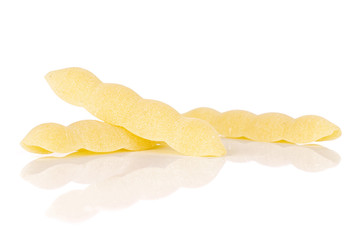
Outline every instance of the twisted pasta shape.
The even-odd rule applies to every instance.
[[[139,137],[135,135],[123,128],[106,123],[94,120],[84,120],[73,123],[67,127],[56,123],[47,123],[39,125],[32,129],[21,142],[21,146],[28,151],[31,152],[44,154],[53,152],[62,153],[67,153],[83,149],[95,152],[112,152],[120,149],[135,150],[142,150],[149,149],[155,146],[157,143]]]
[[[53,91],[62,99],[71,104],[83,107],[96,117],[104,121],[114,125],[121,126],[138,136],[155,141],[164,141],[171,147],[182,154],[196,156],[219,156],[224,155],[226,151],[216,130],[208,123],[200,119],[190,118],[185,117],[169,106],[159,101],[144,99],[132,90],[124,86],[117,84],[109,84],[103,83],[93,74],[85,69],[77,68],[67,68],[48,73],[45,77]]]
[[[282,140],[293,143],[309,143],[315,141],[323,141],[335,139],[341,135],[341,131],[339,127],[320,116],[310,115],[303,116],[296,119],[290,117],[284,114],[278,113],[268,113],[257,115],[246,111],[236,110],[221,113],[213,109],[204,107],[195,109],[183,114],[184,116],[202,119],[210,123],[222,136],[232,138],[245,138],[256,141],[267,142],[277,142]]]

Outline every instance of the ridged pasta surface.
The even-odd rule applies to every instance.
[[[308,143],[316,141],[323,141],[335,139],[341,135],[341,131],[339,127],[325,119],[319,116],[311,115],[302,116],[295,119],[282,113],[267,113],[259,115],[256,115],[250,112],[239,110],[234,110],[222,113],[210,108],[204,108],[195,109],[183,114],[184,116],[202,119],[210,123],[222,136],[232,138],[245,138],[256,141],[269,142],[287,141],[293,143]]]
[[[36,153],[50,153],[54,152],[59,153],[68,153],[82,149],[84,149],[95,152],[110,152],[122,149],[131,150],[143,150],[153,148],[157,143],[139,137],[135,135],[123,128],[106,123],[94,120],[83,120],[74,123],[68,126],[67,127],[56,123],[47,123],[39,125],[32,129],[21,142],[22,147],[28,151]]]
[[[182,154],[196,156],[219,156],[224,155],[226,151],[216,130],[208,123],[200,119],[184,117],[175,110],[166,104],[155,100],[144,99],[132,90],[122,85],[102,83],[93,73],[81,68],[67,68],[48,73],[45,77],[53,90],[61,99],[74,105],[83,107],[99,119],[111,124],[123,127],[140,137],[154,141],[164,141],[171,147]]]

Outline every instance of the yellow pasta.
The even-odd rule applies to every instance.
[[[94,120],[84,120],[73,123],[67,127],[56,123],[47,123],[39,125],[32,129],[21,142],[23,148],[31,152],[44,154],[53,152],[60,153],[67,153],[83,149],[95,152],[112,152],[120,149],[135,150],[142,150],[149,149],[155,146],[157,142],[155,142],[141,138],[135,135],[123,128],[106,123]]]
[[[85,69],[77,68],[67,68],[48,73],[45,77],[54,92],[61,98],[71,104],[83,107],[99,119],[114,125],[121,126],[138,136],[154,141],[164,141],[171,147],[182,154],[196,156],[219,156],[224,155],[226,151],[216,130],[208,122],[198,119],[185,117],[169,106],[159,101],[144,99],[127,87],[117,84],[109,84],[103,83],[93,74]]]
[[[284,114],[278,113],[268,113],[257,115],[246,111],[238,110],[234,110],[222,113],[210,108],[198,108],[183,114],[184,116],[202,119],[210,123],[222,136],[232,138],[245,138],[256,141],[269,142],[287,141],[293,143],[308,143],[316,141],[324,141],[338,138],[341,134],[340,128],[334,124],[323,118],[318,116],[312,115],[303,116],[296,119],[290,117]]]

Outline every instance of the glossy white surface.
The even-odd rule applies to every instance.
[[[0,40],[1,160],[0,239],[268,239],[360,239],[360,201],[359,114],[360,16],[359,1],[327,1],[323,0],[287,1],[137,1],[0,1],[1,36]],[[61,158],[53,158],[26,153],[18,144],[33,126],[46,122],[69,124],[78,120],[95,118],[84,110],[61,101],[50,89],[43,77],[48,71],[71,66],[77,66],[89,69],[105,82],[115,82],[130,87],[144,97],[164,101],[182,113],[202,105],[220,110],[241,109],[256,113],[279,112],[295,117],[308,114],[320,115],[340,126],[344,135],[335,141],[318,143],[324,147],[313,147],[249,142],[242,140],[223,140],[230,152],[226,157],[214,159],[183,157],[170,152],[120,152],[102,155]]]
[[[319,172],[335,166],[340,162],[340,156],[335,152],[320,146],[299,146],[288,144],[280,144],[260,143],[241,140],[234,140],[224,139],[228,152],[227,156],[219,158],[209,158],[189,157],[178,155],[168,147],[141,152],[121,152],[106,154],[96,154],[86,153],[80,154],[76,153],[65,157],[56,158],[52,157],[39,158],[29,163],[22,171],[22,177],[37,187],[48,189],[60,188],[70,182],[75,182],[89,185],[81,190],[70,191],[59,196],[51,205],[48,211],[49,216],[67,221],[82,221],[90,218],[102,210],[113,209],[120,209],[129,207],[141,200],[148,200],[161,198],[169,195],[181,188],[193,188],[200,187],[211,182],[223,167],[225,162],[242,163],[250,161],[254,161],[262,165],[278,167],[286,165],[292,165],[299,169],[309,172]]]

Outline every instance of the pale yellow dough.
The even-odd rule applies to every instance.
[[[234,110],[222,113],[210,108],[197,108],[182,115],[189,117],[202,119],[210,123],[222,136],[232,138],[245,138],[256,141],[269,142],[287,141],[293,143],[308,143],[316,141],[322,141],[336,139],[341,135],[341,131],[339,127],[325,119],[319,116],[311,115],[303,116],[296,119],[290,117],[284,114],[278,113],[268,113],[257,115],[246,111],[238,110]]]
[[[65,101],[74,105],[83,107],[99,119],[111,124],[124,127],[131,132],[140,137],[154,141],[164,141],[171,147],[182,154],[196,156],[219,156],[224,155],[226,151],[216,130],[208,123],[200,119],[184,117],[171,107],[159,101],[144,99],[127,87],[117,84],[110,84],[102,83],[93,73],[81,68],[67,68],[48,73],[45,77],[51,87],[56,94]]]
[[[39,125],[32,129],[21,142],[22,147],[28,151],[36,153],[49,153],[53,152],[60,153],[67,153],[83,149],[95,152],[112,152],[120,149],[133,150],[143,150],[153,148],[157,143],[139,137],[135,135],[123,128],[106,123],[94,120],[82,120],[74,123],[66,127],[56,123],[47,123]]]

